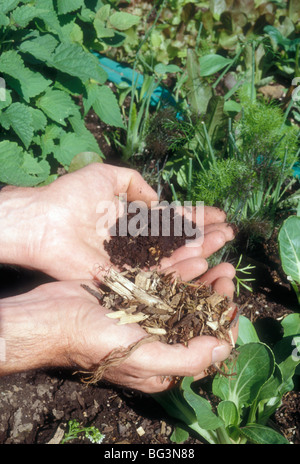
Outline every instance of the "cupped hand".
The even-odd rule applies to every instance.
[[[45,284],[25,294],[1,300],[1,316],[2,320],[1,335],[6,341],[7,364],[6,373],[50,366],[72,368],[76,370],[91,371],[115,349],[126,348],[149,335],[137,324],[117,325],[116,321],[105,316],[108,310],[100,306],[98,300],[81,286],[82,281],[73,281],[64,282],[60,281]],[[143,344],[118,366],[110,367],[104,374],[104,379],[122,386],[150,393],[158,392],[170,388],[172,376],[193,376],[197,379],[205,375],[204,371],[213,363],[220,362],[228,357],[232,348],[228,343],[222,342],[211,336],[200,336],[190,340],[187,347],[180,344],[169,345],[156,341]],[[234,289],[232,280],[235,270],[228,264],[215,267],[213,271],[208,271],[202,278],[218,292],[232,298]],[[237,336],[237,326],[232,331],[235,340]],[[90,287],[91,281],[84,281]]]
[[[33,202],[35,202],[35,213],[28,225],[28,231],[23,231],[29,236],[27,247],[27,257],[26,261],[28,266],[42,271],[59,280],[88,279],[98,272],[97,276],[101,278],[101,272],[111,265],[109,257],[104,248],[104,241],[110,238],[108,232],[104,235],[99,222],[103,205],[111,205],[109,212],[109,223],[113,224],[119,212],[119,195],[127,194],[127,201],[142,201],[150,206],[157,201],[157,196],[154,190],[146,183],[137,171],[98,163],[61,177],[48,186],[33,189]],[[174,252],[171,257],[162,261],[161,269],[165,271],[176,271],[185,279],[189,279],[191,275],[202,275],[207,269],[206,258],[219,249],[228,241],[233,239],[233,230],[226,222],[225,214],[217,208],[204,207],[204,240],[201,246],[193,247],[184,246]]]

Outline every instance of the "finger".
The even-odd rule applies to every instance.
[[[194,279],[203,274],[207,269],[208,265],[207,261],[201,258],[197,257],[193,258],[182,260],[175,264],[164,269],[164,273],[168,274],[173,273],[175,277],[179,277],[181,279],[185,281],[189,281]]]
[[[221,223],[225,222],[226,220],[226,213],[218,208],[214,207],[206,206],[204,208],[204,224]]]
[[[221,231],[215,231],[209,233],[205,235],[202,247],[202,253],[201,255],[203,258],[207,258],[220,249],[224,246],[226,242],[226,238],[223,232]]]
[[[216,223],[205,225],[204,230],[204,236],[209,234],[210,233],[218,231],[223,233],[226,239],[226,241],[230,241],[234,239],[234,231],[230,224],[226,223],[222,222],[224,223]]]
[[[122,168],[110,165],[103,165],[103,168],[107,173],[112,175],[114,180],[114,191],[115,195],[119,195],[123,193],[127,193],[127,201],[143,201],[148,205],[146,206],[151,206],[151,202],[155,203],[159,200],[157,194],[143,178],[140,173],[132,169],[126,168]]]
[[[173,252],[171,256],[168,258],[163,258],[160,264],[160,270],[163,270],[169,267],[177,264],[178,262],[194,258],[200,258],[202,255],[202,247],[201,245],[192,247],[186,246],[184,245]]]
[[[218,279],[222,277],[225,277],[230,279],[231,281],[235,276],[235,268],[229,263],[223,262],[225,263],[221,263],[210,269],[204,274],[199,278],[199,282],[205,283],[207,285],[211,285]]]
[[[210,336],[200,336],[192,339],[188,342],[188,346],[181,344],[176,344],[172,345],[159,342],[153,342],[142,346],[131,355],[130,360],[131,366],[135,366],[139,373],[139,377],[149,378],[158,376],[193,376],[198,375],[209,367],[212,363],[224,361],[229,355],[231,351],[231,346],[227,343]]]

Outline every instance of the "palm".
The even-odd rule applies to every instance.
[[[118,201],[116,195],[126,192],[128,201],[139,200],[145,201],[148,205],[157,198],[155,193],[135,171],[117,168],[106,165],[92,165],[79,171],[62,177],[41,192],[41,201],[44,201],[44,224],[40,225],[44,231],[40,242],[36,248],[36,254],[35,261],[39,261],[39,268],[48,274],[61,280],[84,278],[90,278],[94,273],[111,265],[108,254],[104,249],[104,240],[108,239],[109,235],[99,234],[98,224],[99,220],[99,203],[104,202],[111,202],[116,205]],[[193,248],[183,247],[174,252],[171,257],[162,261],[162,270],[176,271],[185,279],[189,279],[191,274],[201,275],[207,268],[206,258],[223,246],[227,241],[233,238],[233,231],[224,221],[225,217],[222,212],[214,208],[205,208],[205,238],[202,246]],[[111,212],[110,221],[114,222],[118,213],[117,209]]]

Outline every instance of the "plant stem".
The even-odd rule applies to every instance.
[[[221,444],[234,444],[234,443],[230,438],[227,432],[226,431],[225,427],[220,427],[216,429],[216,431],[218,439],[218,443]]]

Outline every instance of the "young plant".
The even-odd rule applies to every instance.
[[[236,354],[233,359],[226,361],[224,374],[217,373],[212,384],[212,392],[218,399],[218,403],[214,413],[210,402],[200,396],[196,390],[196,383],[192,386],[193,378],[189,377],[184,378],[180,385],[172,390],[159,394],[153,395],[171,417],[175,418],[177,426],[171,438],[178,443],[185,441],[188,437],[190,432],[196,434],[210,444],[244,444],[248,443],[269,444],[288,444],[288,440],[273,428],[270,418],[281,404],[283,395],[294,388],[293,379],[297,367],[300,363],[300,357],[296,348],[291,348],[296,342],[291,344],[290,337],[286,335],[282,340],[286,348],[288,340],[289,351],[283,359],[275,357],[276,345],[273,352],[267,345],[260,342],[253,326],[248,319],[241,317],[240,321],[241,325]],[[299,327],[300,317],[297,313],[296,331]]]
[[[64,444],[69,441],[73,440],[77,438],[82,434],[94,444],[101,444],[105,436],[94,426],[83,427],[77,420],[70,420],[68,423],[68,429],[65,433],[60,444]]]
[[[239,296],[240,292],[240,286],[242,286],[248,290],[248,291],[252,292],[252,288],[247,284],[245,283],[248,282],[255,281],[255,279],[253,278],[247,278],[241,277],[237,274],[241,273],[245,275],[251,275],[251,270],[256,268],[254,267],[256,266],[252,266],[249,264],[242,268],[239,267],[241,263],[243,257],[242,253],[239,258],[238,262],[235,268],[236,269],[236,273],[235,277],[236,281],[236,293],[237,297]]]

